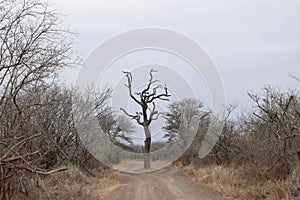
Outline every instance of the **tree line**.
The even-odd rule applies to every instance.
[[[259,176],[272,176],[276,174],[277,178],[285,178],[293,171],[300,161],[300,100],[299,91],[295,89],[282,90],[271,86],[266,86],[258,94],[248,93],[249,98],[253,101],[252,110],[246,113],[242,113],[237,117],[231,117],[232,113],[237,107],[233,105],[227,106],[223,120],[221,121],[223,128],[218,141],[210,153],[203,159],[199,159],[199,151],[201,146],[204,141],[204,137],[207,132],[211,117],[213,117],[211,112],[204,109],[201,101],[194,99],[187,99],[172,103],[169,107],[169,111],[165,116],[167,125],[163,128],[168,132],[165,136],[170,143],[184,143],[190,134],[180,129],[182,120],[189,121],[193,116],[198,116],[198,130],[195,138],[187,150],[178,160],[185,165],[193,163],[199,166],[200,165],[214,164],[219,165],[246,165],[253,166]]]
[[[71,41],[74,36],[74,32],[62,28],[62,15],[42,1],[20,0],[6,0],[0,2],[0,199],[9,199],[15,191],[27,192],[30,177],[47,175],[65,170],[67,169],[61,166],[75,165],[87,173],[93,175],[90,169],[102,166],[88,151],[82,143],[76,129],[73,118],[72,104],[78,101],[82,101],[91,106],[91,110],[96,113],[99,123],[115,144],[132,143],[128,135],[136,130],[127,117],[117,115],[107,104],[112,92],[109,88],[95,95],[95,101],[90,103],[88,99],[79,98],[76,90],[63,85],[59,80],[59,74],[62,70],[80,64],[78,60],[73,58]]]

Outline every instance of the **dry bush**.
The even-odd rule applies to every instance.
[[[30,188],[28,194],[20,193],[16,193],[12,198],[13,200],[26,199],[30,199],[34,200],[37,199],[41,200],[46,199],[91,199],[105,199],[105,194],[111,191],[117,185],[121,182],[120,177],[113,171],[109,169],[97,169],[93,171],[96,176],[94,177],[88,176],[77,168],[72,166],[66,171],[49,176],[33,178],[29,180]]]
[[[297,167],[290,176],[286,180],[282,179],[276,180],[272,178],[268,179],[257,176],[257,173],[255,173],[250,176],[250,172],[244,167],[234,167],[212,166],[208,166],[201,168],[197,169],[191,166],[183,167],[185,173],[190,176],[195,176],[199,182],[217,190],[222,193],[223,193],[226,198],[231,199],[268,199],[272,200],[277,199],[294,199],[300,195],[300,166]]]

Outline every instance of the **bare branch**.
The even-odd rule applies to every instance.
[[[151,69],[149,73],[150,77],[148,84],[146,88],[146,90],[145,88],[142,92],[143,96],[147,91],[149,91],[150,88],[152,84],[158,82],[158,80],[154,80],[153,82],[153,73],[156,72],[157,72],[157,70]]]
[[[141,102],[136,99],[132,93],[132,74],[129,72],[123,71],[123,72],[127,78],[127,85],[124,85],[128,88],[130,97],[137,103],[141,105]]]
[[[124,112],[127,116],[131,117],[131,118],[136,120],[138,124],[142,125],[145,123],[140,120],[141,113],[140,112],[136,112],[136,115],[129,114],[125,109],[121,108],[119,109]]]
[[[300,79],[294,75],[290,75],[290,77],[294,79],[299,82],[300,82]],[[299,53],[298,52],[298,54],[299,54]]]

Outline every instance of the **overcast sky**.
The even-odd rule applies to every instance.
[[[150,1],[142,0],[86,0],[82,1],[60,0],[49,0],[49,3],[66,15],[65,25],[71,29],[76,30],[79,34],[74,43],[74,50],[85,59],[98,45],[117,34],[135,29],[149,27],[165,28],[173,30],[188,36],[202,46],[216,65],[222,77],[228,102],[237,102],[241,108],[249,106],[250,101],[247,95],[247,91],[258,91],[267,84],[284,87],[290,86],[299,87],[299,83],[289,77],[290,73],[300,78],[300,0],[294,0],[229,0],[225,1],[213,0],[154,0]],[[77,70],[69,71],[65,77],[68,82],[75,80]]]

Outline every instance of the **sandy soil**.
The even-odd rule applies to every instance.
[[[127,161],[118,166],[124,170],[127,166],[132,169],[133,166],[135,171],[140,173],[128,173],[120,172],[120,176],[124,178],[124,184],[123,184],[116,188],[107,195],[105,199],[118,200],[176,200],[174,199],[181,200],[215,200],[222,199],[218,194],[212,191],[207,188],[196,183],[196,180],[191,177],[184,176],[180,169],[176,169],[168,167],[157,171],[147,172],[143,172],[143,168],[138,168],[143,166],[141,161]],[[156,163],[152,163],[152,165],[157,167],[163,164],[167,164],[160,161]]]
[[[172,162],[164,161],[159,161],[151,162],[151,168],[149,169],[145,169],[143,168],[144,164],[142,160],[123,160],[121,163],[121,164],[113,166],[113,168],[117,170],[122,172],[133,173],[142,173],[156,171],[166,167],[170,165],[171,163]]]

